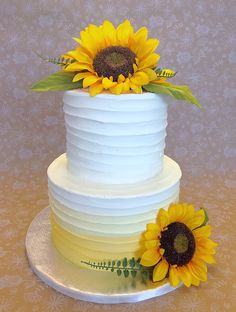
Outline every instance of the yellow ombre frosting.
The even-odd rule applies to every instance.
[[[73,181],[67,169],[65,155],[62,155],[52,163],[48,170],[50,203],[52,214],[51,220],[52,230],[52,237],[54,245],[61,254],[68,260],[77,265],[81,265],[81,261],[104,261],[135,257],[136,259],[140,257],[144,251],[144,247],[142,241],[142,234],[145,230],[147,223],[155,222],[157,211],[164,206],[166,210],[170,203],[178,201],[179,193],[179,181],[181,173],[176,163],[165,157],[164,172],[158,180],[154,179],[144,183],[145,187],[140,185],[135,187],[130,186],[123,190],[123,196],[121,196],[119,187],[103,186],[103,194],[101,194],[102,189],[97,189],[85,184],[83,186],[77,182]],[[167,182],[168,188],[162,188]],[[109,196],[104,194],[109,193]]]
[[[114,238],[107,236],[98,237],[94,235],[80,236],[74,233],[67,230],[60,225],[54,213],[52,211],[51,215],[51,219],[52,235],[53,242],[59,252],[68,260],[77,265],[82,266],[81,261],[97,261],[117,259],[123,259],[124,257],[133,258],[131,257],[140,258],[144,251],[144,247],[142,243],[142,237],[139,233],[133,236],[123,236]]]

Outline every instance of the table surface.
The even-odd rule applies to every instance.
[[[43,173],[36,181],[25,181],[17,182],[9,177],[1,190],[3,195],[0,199],[0,221],[1,229],[0,236],[1,240],[0,253],[1,262],[0,271],[0,311],[14,312],[37,311],[112,311],[158,311],[162,309],[169,311],[235,311],[236,305],[236,282],[235,278],[236,262],[236,244],[235,231],[236,223],[235,194],[233,182],[222,176],[210,176],[203,182],[199,184],[199,179],[191,177],[183,177],[181,188],[181,201],[193,203],[197,206],[207,207],[213,231],[212,238],[219,244],[216,257],[217,263],[209,267],[208,281],[197,287],[186,288],[182,287],[173,292],[163,296],[135,304],[102,305],[75,300],[61,294],[47,286],[36,277],[29,267],[25,252],[24,242],[28,227],[36,214],[48,204],[46,180]]]

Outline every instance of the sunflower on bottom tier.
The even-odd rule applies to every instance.
[[[153,282],[162,281],[168,275],[171,286],[177,286],[181,280],[188,288],[191,285],[199,286],[200,281],[207,281],[207,267],[206,263],[216,263],[214,258],[216,243],[209,239],[211,233],[211,229],[210,225],[204,225],[205,213],[203,209],[195,211],[193,205],[183,204],[174,204],[169,207],[168,211],[161,209],[158,215],[156,224],[147,224],[147,230],[144,234],[146,251],[143,254],[140,262],[143,266],[148,267],[154,266],[153,271]]]

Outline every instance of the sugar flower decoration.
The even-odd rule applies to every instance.
[[[102,24],[98,26],[90,24],[80,32],[80,38],[73,37],[77,44],[74,50],[69,51],[57,58],[46,58],[37,53],[44,60],[61,66],[61,70],[38,82],[32,86],[32,90],[37,91],[63,91],[81,88],[88,89],[90,95],[95,96],[102,92],[109,92],[118,95],[124,93],[142,93],[143,91],[155,93],[160,93],[169,95],[178,100],[184,100],[201,107],[200,103],[193,95],[190,89],[186,85],[178,86],[166,81],[175,76],[176,72],[166,68],[162,69],[156,66],[161,56],[155,52],[160,40],[153,38],[148,38],[148,31],[146,27],[141,27],[135,32],[129,20],[125,21],[115,28],[113,24],[109,21],[105,20]]]
[[[157,80],[157,76],[155,69],[160,56],[154,52],[160,42],[156,39],[148,39],[148,31],[146,27],[143,27],[134,32],[133,28],[128,20],[115,28],[111,22],[106,21],[100,26],[90,25],[84,30],[80,32],[80,39],[74,38],[79,44],[74,51],[70,51],[64,56],[76,60],[72,63],[65,67],[65,71],[79,72],[74,76],[73,81],[75,82],[83,79],[83,88],[89,87],[89,91],[91,95],[95,95],[101,92],[105,89],[115,94],[126,93],[132,90],[136,93],[142,93],[142,85],[146,85],[151,81]]]
[[[204,225],[205,213],[203,209],[195,211],[193,206],[188,204],[172,204],[167,211],[163,209],[159,211],[156,224],[147,224],[147,230],[144,234],[146,251],[143,254],[140,263],[146,267],[153,267],[153,282],[161,281],[168,276],[170,284],[175,287],[182,281],[187,288],[191,285],[199,286],[200,281],[207,281],[207,264],[215,263],[214,255],[217,244],[210,239],[211,229],[210,225]]]

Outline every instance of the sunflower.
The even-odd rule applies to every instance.
[[[144,234],[146,251],[143,254],[140,262],[143,266],[150,267],[154,266],[153,271],[153,282],[162,281],[168,275],[170,284],[175,287],[182,281],[188,287],[191,285],[199,286],[200,281],[207,281],[207,263],[216,263],[214,258],[216,243],[209,239],[211,233],[211,229],[210,225],[204,225],[205,213],[203,209],[195,211],[193,206],[188,204],[171,204],[168,210],[160,209],[157,219],[157,224],[147,224],[147,230]]]
[[[160,42],[156,39],[147,39],[148,35],[148,31],[146,27],[142,27],[135,32],[129,21],[127,20],[116,28],[108,21],[104,21],[102,25],[98,26],[91,24],[80,32],[80,38],[73,38],[79,45],[75,50],[67,52],[63,57],[71,60],[70,64],[64,67],[64,71],[69,72],[74,72],[73,83],[82,80],[83,88],[89,88],[90,95],[94,96],[104,90],[108,90],[112,93],[116,94],[127,93],[131,90],[136,93],[142,93],[142,86],[146,85],[153,81],[162,83],[165,79],[158,79],[155,69],[160,56],[154,52]]]

